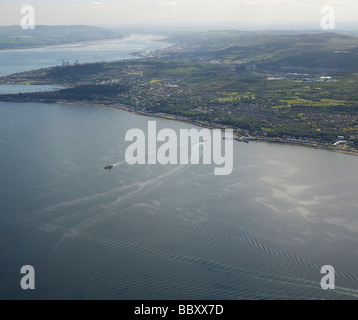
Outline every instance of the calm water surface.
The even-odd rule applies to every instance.
[[[288,299],[358,299],[358,162],[356,157],[305,148],[261,143],[234,143],[234,170],[230,176],[214,176],[214,165],[139,165],[131,166],[125,163],[125,151],[129,144],[124,138],[127,130],[134,128],[147,129],[149,118],[110,108],[29,103],[0,103],[0,299]],[[95,61],[128,58],[130,52],[160,48],[167,44],[136,38],[119,42],[108,53],[105,44],[94,48],[63,47],[16,51],[11,60],[4,60],[9,53],[0,52],[0,73],[7,74],[24,68],[46,66],[63,57],[85,60],[87,53]],[[36,271],[36,290],[24,292],[19,286],[22,265],[32,265]],[[320,267],[331,264],[336,270],[336,290],[322,291]],[[158,129],[171,128],[177,131],[193,126],[184,123],[157,119]],[[19,66],[15,57],[26,55],[28,60]],[[113,170],[103,170],[104,164],[119,163]]]

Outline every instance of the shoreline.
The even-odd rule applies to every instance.
[[[219,126],[220,125],[215,126],[202,124],[189,119],[180,118],[174,115],[154,114],[148,113],[141,111],[135,110],[125,106],[121,105],[94,104],[92,103],[69,102],[57,101],[52,104],[61,104],[79,106],[83,106],[104,107],[122,110],[133,114],[162,119],[180,122],[187,123],[198,127],[212,129],[219,129],[223,130],[226,129]],[[293,146],[298,146],[313,149],[338,153],[348,155],[354,156],[358,156],[358,152],[335,149],[323,146],[306,144],[302,143],[282,142],[264,140],[257,138],[251,137],[251,139],[246,137],[246,141],[251,142],[273,144],[279,144]],[[234,140],[238,142],[244,142],[237,133],[234,128]],[[37,103],[43,103],[42,101]]]
[[[123,37],[118,37],[120,38],[114,37],[116,38],[112,38],[97,40],[87,40],[83,41],[79,40],[69,42],[65,42],[61,44],[38,44],[21,47],[12,47],[8,48],[0,49],[0,53],[5,52],[21,50],[43,49],[58,47],[70,46],[74,47],[87,45],[93,43],[95,44],[107,41],[120,40],[125,40],[125,38]]]
[[[79,40],[61,43],[62,44],[38,44],[21,47],[13,47],[0,49],[0,53],[5,52],[21,50],[44,49],[58,47],[68,47],[66,46],[75,47],[79,47],[83,46],[92,45],[103,44],[104,42],[119,41],[127,41],[140,39],[154,41],[160,41],[165,42],[165,40],[170,38],[167,36],[136,33],[132,33],[130,34],[117,37],[100,39],[86,40]],[[135,51],[131,54],[136,53]],[[170,46],[174,44],[169,44]]]
[[[79,102],[57,101],[53,102],[37,101],[0,101],[1,102],[5,102],[32,103],[38,103],[59,104],[77,106],[105,107],[110,108],[122,110],[131,113],[138,115],[180,122],[187,123],[198,127],[212,129],[218,129],[223,130],[227,128],[219,124],[213,125],[206,124],[199,122],[180,116],[165,114],[155,114],[137,110],[135,110],[127,106],[122,105],[118,105],[88,102]],[[276,141],[264,140],[254,136],[246,137],[243,141],[244,136],[240,136],[237,130],[233,129],[234,131],[234,140],[238,142],[251,142],[273,144],[280,144],[285,145],[305,147],[307,148],[338,153],[353,156],[358,156],[358,151],[356,152],[347,150],[333,149],[328,147],[316,145],[302,143],[296,142],[298,143],[280,141]]]

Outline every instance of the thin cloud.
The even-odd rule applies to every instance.
[[[165,1],[161,2],[158,2],[157,5],[162,6],[167,6],[172,7],[179,6],[179,4],[177,2],[173,1]]]

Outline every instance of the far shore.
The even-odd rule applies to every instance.
[[[167,36],[157,35],[146,34],[134,33],[130,33],[132,34],[109,38],[98,39],[79,41],[80,40],[74,41],[64,42],[60,44],[59,43],[29,44],[21,46],[17,46],[6,48],[0,49],[0,52],[18,50],[43,49],[57,47],[69,46],[74,47],[101,44],[105,42],[129,40],[140,38],[147,40],[154,41],[163,41],[169,38]]]
[[[10,51],[21,50],[42,49],[57,47],[70,46],[74,47],[87,45],[90,44],[95,44],[102,43],[106,41],[123,40],[127,39],[124,37],[115,37],[117,38],[100,39],[94,40],[78,41],[74,41],[64,42],[60,44],[56,43],[50,44],[52,43],[44,44],[29,44],[21,46],[13,46],[15,47],[4,48],[0,49],[0,52]]]

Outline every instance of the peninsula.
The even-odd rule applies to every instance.
[[[86,104],[116,107],[139,113],[191,122],[202,126],[234,129],[240,140],[298,144],[356,154],[358,146],[358,38],[334,33],[318,33],[300,34],[296,32],[282,34],[274,33],[227,31],[175,35],[166,40],[174,46],[151,53],[137,52],[137,59],[109,62],[65,65],[20,73],[0,78],[0,84],[56,84],[65,85],[66,89],[50,92],[24,93],[0,96],[1,101]]]

